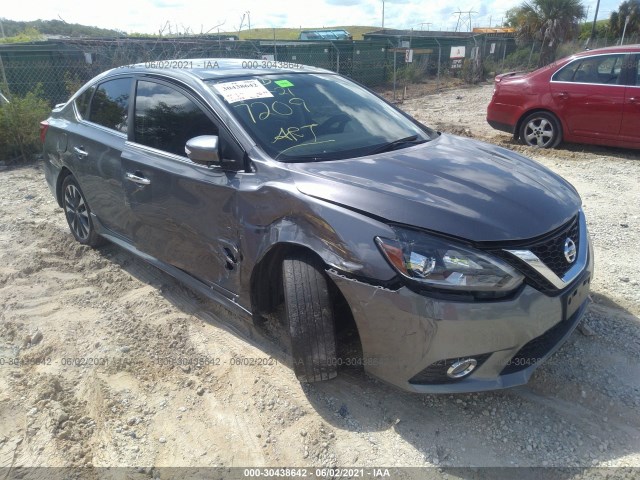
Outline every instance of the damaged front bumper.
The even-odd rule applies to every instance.
[[[581,275],[557,296],[547,296],[527,284],[510,300],[468,302],[437,299],[414,292],[406,287],[392,290],[368,284],[342,276],[333,270],[328,273],[350,305],[358,329],[363,351],[363,364],[367,373],[406,390],[421,393],[446,393],[484,391],[511,387],[527,383],[534,370],[549,356],[562,345],[580,321],[589,303],[589,289],[592,272],[591,260]],[[471,373],[460,378],[452,378],[456,365],[470,359],[475,368]]]

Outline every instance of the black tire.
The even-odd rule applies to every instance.
[[[311,253],[302,253],[286,258],[283,262],[283,283],[285,306],[285,314],[291,341],[294,373],[300,382],[317,382],[331,379],[337,376],[336,347],[333,307],[327,278],[320,262]]]
[[[520,127],[519,134],[520,141],[527,145],[542,148],[554,148],[562,141],[562,132],[560,123],[556,117],[552,114],[547,112],[535,112],[526,116],[522,122]]]
[[[104,243],[104,239],[97,234],[91,218],[91,211],[78,183],[73,175],[68,175],[64,180],[62,186],[62,204],[66,219],[72,234],[77,241],[82,244],[87,246],[96,247]]]

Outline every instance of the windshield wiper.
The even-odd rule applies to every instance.
[[[427,142],[429,140],[423,139],[418,139],[418,135],[413,135],[408,137],[407,137],[393,141],[383,145],[379,146],[367,153],[367,155],[371,155],[391,151],[396,149],[396,148],[405,144],[411,144],[415,145]]]

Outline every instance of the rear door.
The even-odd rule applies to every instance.
[[[553,75],[550,87],[556,110],[564,120],[571,136],[613,139],[617,139],[621,129],[626,87],[623,83],[622,68],[626,55],[622,54],[608,54],[581,58],[567,65]]]
[[[620,137],[622,141],[640,143],[640,55],[634,55],[633,60],[630,65],[631,73],[629,85],[626,90],[625,101]]]
[[[243,174],[224,171],[218,167],[210,167],[191,162],[185,155],[185,144],[188,139],[201,135],[219,135],[222,158],[243,155],[201,100],[186,89],[155,79],[139,79],[137,83],[132,141],[128,143],[122,162],[126,184],[126,196],[133,215],[132,236],[137,248],[160,260],[183,270],[210,286],[218,287],[219,292],[231,297],[237,290],[238,278],[236,268],[239,257],[239,234],[235,217],[235,194]]]
[[[121,166],[121,155],[126,144],[129,119],[129,105],[133,84],[133,77],[117,77],[103,82],[86,90],[75,102],[76,115],[80,117],[80,121],[69,124],[67,154],[69,163],[93,212],[104,226],[123,237],[128,238],[130,218],[130,212],[125,203]]]

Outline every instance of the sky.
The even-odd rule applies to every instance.
[[[20,0],[4,2],[0,16],[12,20],[60,19],[67,22],[120,30],[130,33],[157,33],[164,27],[164,33],[169,33],[167,22],[171,24],[171,33],[181,32],[198,33],[225,31],[237,31],[241,25],[243,30],[248,29],[250,20],[251,28],[267,28],[276,27],[305,28],[342,25],[381,26],[384,6],[384,27],[389,28],[454,31],[460,17],[459,30],[469,32],[469,13],[459,14],[455,12],[471,12],[471,27],[486,27],[500,25],[508,9],[521,4],[523,0],[458,0],[454,1],[416,0],[342,0],[283,1],[244,0],[196,2],[184,0],[112,0],[105,2],[93,2],[88,6],[86,0],[66,0],[46,1]],[[612,11],[616,10],[620,0],[601,0],[598,19],[607,19]],[[582,0],[592,21],[597,0]]]

